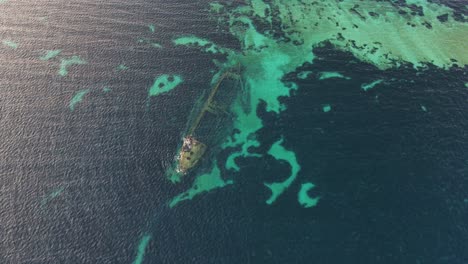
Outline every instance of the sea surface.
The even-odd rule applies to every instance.
[[[396,68],[382,69],[328,43],[314,49],[314,62],[305,64],[284,76],[284,83],[295,83],[298,88],[278,99],[284,106],[279,113],[268,111],[264,101],[256,110],[264,125],[255,135],[260,145],[250,147],[263,155],[236,159],[239,171],[228,170],[223,165],[232,150],[220,147],[219,139],[226,136],[235,117],[214,116],[204,122],[203,138],[209,143],[210,152],[200,166],[175,184],[167,178],[183,136],[200,101],[212,85],[212,79],[226,55],[207,53],[174,44],[174,39],[181,36],[197,36],[236,51],[243,49],[238,41],[210,10],[209,1],[116,0],[104,1],[76,0],[46,0],[32,1],[0,0],[0,263],[169,263],[220,264],[303,263],[312,264],[357,263],[468,264],[468,67],[457,65],[444,69],[430,64],[422,70],[405,63]],[[293,165],[267,154],[274,142],[281,142],[285,149],[293,150],[301,168],[295,180],[272,205],[265,202],[271,194],[265,183],[287,177]],[[219,165],[223,179],[233,181],[220,188],[214,188],[169,207],[171,199],[190,188],[197,175],[207,170],[214,159]],[[154,96],[148,95],[157,78],[166,74],[184,80],[171,90]],[[307,208],[298,202],[298,190],[309,181],[315,186],[308,194],[318,198],[318,204]],[[461,20],[466,19],[466,5],[461,1],[430,1],[450,6]],[[329,72],[340,73],[341,77],[319,78]],[[234,97],[231,91],[223,91],[226,99]],[[242,5],[241,1],[229,1],[231,6]],[[225,87],[236,89],[233,81]],[[309,78],[298,78],[309,71]]]

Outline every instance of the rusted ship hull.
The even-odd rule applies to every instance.
[[[203,143],[199,141],[193,136],[200,122],[203,117],[207,112],[214,113],[218,112],[221,113],[225,113],[226,111],[221,109],[217,104],[213,102],[216,94],[223,80],[226,78],[240,79],[239,75],[230,71],[226,71],[219,79],[213,87],[204,104],[200,112],[191,125],[187,132],[187,136],[183,137],[183,144],[179,152],[178,157],[178,162],[176,170],[178,173],[185,174],[195,167],[206,152],[207,146]]]
[[[184,174],[197,165],[200,160],[206,151],[207,147],[205,144],[197,140],[191,136],[186,136],[184,140],[182,147],[179,153],[178,160],[177,172]]]

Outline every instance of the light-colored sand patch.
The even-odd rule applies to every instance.
[[[320,198],[319,197],[315,198],[310,197],[308,193],[309,191],[315,187],[315,185],[311,183],[305,183],[301,185],[301,188],[299,192],[298,193],[298,200],[299,204],[305,208],[308,208],[316,206]]]
[[[19,46],[20,45],[16,42],[9,40],[4,40],[3,39],[2,44],[5,46],[12,49],[17,49]]]
[[[172,90],[182,83],[183,81],[182,77],[178,75],[173,75],[163,74],[155,79],[154,83],[150,88],[148,94],[148,96],[155,96],[159,95],[163,93],[166,93]]]
[[[39,57],[40,60],[46,61],[56,57],[57,56],[63,51],[60,50],[50,50],[46,51],[44,55]]]
[[[82,59],[78,56],[73,56],[71,57],[62,59],[60,64],[60,68],[58,73],[60,76],[64,76],[68,75],[68,68],[73,65],[82,65],[87,63],[86,61]]]
[[[322,106],[322,111],[325,113],[330,112],[332,109],[331,105],[327,104],[326,104]]]
[[[289,177],[285,180],[281,182],[267,183],[263,184],[270,189],[272,193],[270,198],[265,202],[270,205],[274,203],[277,199],[295,180],[300,169],[300,166],[297,161],[296,155],[293,151],[287,150],[282,146],[283,140],[284,139],[280,139],[280,140],[273,144],[268,153],[268,154],[272,156],[277,160],[286,162],[290,165],[291,169],[291,173]]]
[[[169,207],[173,207],[185,200],[192,200],[196,196],[202,193],[204,193],[217,188],[221,188],[233,183],[233,180],[224,180],[221,175],[220,170],[215,161],[211,171],[207,173],[203,174],[197,176],[191,188],[173,198],[169,203]]]
[[[137,250],[137,254],[135,259],[132,264],[142,264],[144,259],[145,252],[148,245],[152,238],[152,236],[148,234],[145,234],[141,239],[138,245]]]
[[[366,83],[361,85],[361,89],[365,91],[367,91],[374,88],[378,85],[384,81],[382,80],[378,79],[380,80],[376,80],[370,83]]]
[[[84,99],[85,95],[89,93],[91,91],[88,89],[84,89],[79,91],[71,98],[69,105],[70,112],[71,111],[73,112],[75,109],[77,104],[79,103]]]

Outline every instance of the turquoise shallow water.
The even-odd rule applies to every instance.
[[[381,68],[386,58],[364,60],[358,47],[365,37],[347,46],[327,34],[301,39],[308,44],[325,37],[333,40],[302,49],[300,38],[279,23],[280,12],[273,5],[263,15],[261,1],[253,1],[254,11],[237,10],[244,2],[211,4],[207,1],[190,2],[126,1],[58,1],[22,2],[0,0],[0,224],[0,263],[399,263],[466,263],[468,259],[466,220],[468,216],[467,175],[467,71],[462,58],[449,62],[450,67],[440,67],[446,62],[445,49],[440,48],[435,66],[427,63],[416,69],[410,62],[426,58],[423,53],[409,54],[415,44],[427,51],[421,38],[411,45],[404,41],[382,40],[382,47],[389,43],[402,45],[403,60],[398,67]],[[243,78],[226,80],[216,100],[229,114],[207,115],[196,135],[209,145],[209,151],[197,169],[175,184],[168,179],[180,141],[213,81],[213,77],[225,63],[241,62]],[[418,23],[432,15],[426,8],[426,17],[418,15],[420,1],[386,2],[380,6],[392,6],[401,11],[414,10]],[[376,22],[365,3],[348,12],[356,17],[366,16],[367,22],[351,21],[361,27]],[[465,8],[453,2],[443,2],[454,9],[453,31],[458,32]],[[348,35],[332,21],[330,31],[341,30],[344,38],[356,38],[355,32]],[[314,60],[295,67],[295,63],[310,59],[312,49]],[[327,22],[313,31],[318,32],[330,26]],[[277,14],[269,24],[269,13]],[[224,22],[240,20],[230,25]]]

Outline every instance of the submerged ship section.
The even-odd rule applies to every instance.
[[[239,65],[237,68],[227,70],[219,77],[217,82],[212,87],[197,114],[189,123],[188,129],[182,140],[182,145],[178,151],[175,171],[179,178],[188,173],[198,166],[203,158],[216,149],[215,145],[218,140],[218,132],[224,129],[221,124],[226,124],[225,119],[230,117],[228,108],[235,95],[235,88],[239,86],[239,82],[241,82]],[[213,146],[210,149],[209,145]]]

